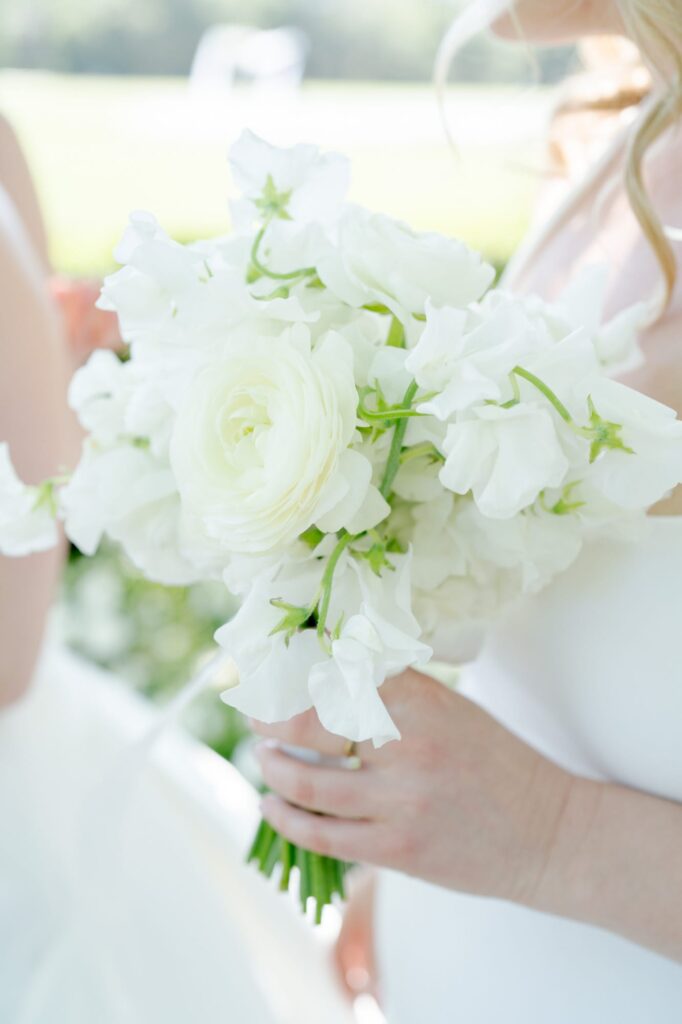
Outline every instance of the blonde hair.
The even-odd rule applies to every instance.
[[[662,313],[671,300],[678,273],[677,261],[665,228],[653,205],[644,183],[643,170],[645,155],[654,142],[682,118],[682,10],[678,0],[617,0],[626,30],[637,46],[653,77],[653,99],[635,125],[628,144],[625,172],[625,185],[630,203],[644,234],[655,254],[663,273],[664,293],[661,309]]]
[[[628,141],[625,165],[624,182],[630,205],[660,266],[663,286],[660,298],[656,299],[656,318],[663,313],[671,300],[678,274],[677,260],[665,227],[657,213],[644,183],[645,157],[651,146],[672,126],[682,119],[682,5],[679,0],[616,0],[626,32],[637,48],[650,74],[628,75],[614,88],[605,90],[600,95],[566,100],[557,108],[557,116],[582,110],[618,112],[640,104],[645,97],[650,97],[632,127]],[[445,85],[449,68],[455,53],[474,35],[504,13],[514,16],[514,0],[479,0],[470,5],[455,21],[441,43],[435,64],[434,77],[446,131],[449,136],[444,104]]]

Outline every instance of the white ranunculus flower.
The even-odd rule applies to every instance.
[[[284,210],[290,219],[300,224],[327,223],[335,218],[347,191],[350,177],[350,166],[347,158],[334,152],[322,154],[316,146],[302,143],[289,148],[275,147],[246,129],[231,147],[229,157],[233,178],[244,199],[231,205],[235,225],[250,227],[254,220],[263,219],[267,212],[259,202],[267,201],[267,184],[269,178],[278,195],[287,197]]]
[[[493,268],[462,243],[434,233],[415,233],[406,225],[383,215],[371,214],[360,208],[350,206],[339,222],[337,243],[329,248],[317,266],[319,276],[327,287],[350,305],[358,307],[369,304],[383,304],[402,320],[409,314],[424,314],[428,298],[436,305],[464,306],[480,298],[495,276]]]
[[[197,375],[179,412],[171,444],[171,461],[185,509],[200,523],[206,535],[220,542],[228,552],[261,553],[287,546],[314,523],[327,533],[345,528],[354,533],[372,527],[390,511],[371,483],[371,463],[351,446],[355,433],[357,398],[350,347],[340,335],[330,333],[313,349],[307,329],[299,324],[276,339],[253,338],[248,351],[230,352]]]
[[[619,449],[603,449],[589,469],[586,478],[588,483],[621,509],[637,510],[649,507],[663,498],[682,481],[682,422],[677,419],[674,410],[626,386],[607,378],[601,378],[594,382],[591,395],[596,411],[603,420],[620,426],[619,438],[632,453]]]
[[[104,534],[119,542],[132,562],[151,580],[170,585],[183,585],[197,580],[201,575],[183,554],[182,520],[180,504],[173,476],[168,465],[155,458],[149,450],[125,444],[106,450],[99,450],[91,444],[86,444],[82,457],[71,479],[60,495],[60,509],[68,536],[84,554],[91,555],[95,552]]]
[[[447,458],[440,472],[440,479],[444,487],[460,495],[472,491],[475,502],[482,513],[494,519],[510,518],[534,502],[540,492],[547,487],[560,486],[570,465],[560,442],[554,420],[546,408],[530,404],[520,404],[510,408],[493,405],[478,406],[472,418],[449,426],[443,448]]]
[[[12,464],[7,443],[1,442],[0,447],[0,553],[7,556],[22,556],[51,549],[57,544],[58,534],[54,516],[47,501],[48,494],[43,495],[40,488],[26,485],[19,479]]]

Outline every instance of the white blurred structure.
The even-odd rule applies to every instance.
[[[241,25],[216,25],[205,32],[197,48],[190,73],[190,91],[195,94],[228,95],[236,80],[241,77],[273,91],[287,90],[293,92],[297,90],[303,78],[308,50],[308,39],[304,32],[292,27],[263,30]]]
[[[159,720],[158,712],[108,675],[53,647],[44,657],[30,693],[18,706],[0,712],[0,1021],[4,1024],[315,1024],[352,1024],[352,1014],[337,988],[328,952],[291,902],[242,861],[258,817],[256,793],[225,760],[173,729],[151,748],[144,741]]]

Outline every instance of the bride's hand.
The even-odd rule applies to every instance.
[[[263,799],[263,814],[287,839],[312,850],[344,859],[389,867],[450,888],[524,902],[530,901],[546,869],[555,837],[573,786],[581,782],[538,754],[470,701],[424,675],[410,670],[382,685],[381,694],[403,738],[376,750],[368,743],[359,744],[360,770],[303,762],[269,742],[259,744],[258,753],[266,785],[273,791]],[[313,710],[275,727],[252,723],[261,736],[331,755],[342,754],[345,741],[324,731]]]

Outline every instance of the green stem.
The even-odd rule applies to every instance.
[[[407,426],[407,418],[398,421],[395,427],[383,478],[379,490],[383,497],[387,500],[390,494],[393,482],[400,466],[400,457]],[[406,410],[410,410],[412,402],[418,389],[417,381],[412,381],[405,392],[402,403]]]
[[[563,404],[558,397],[546,383],[529,371],[517,365],[511,372],[526,380],[544,395],[561,417],[577,436],[604,446],[604,441],[600,439],[594,423],[589,426],[581,426],[575,422],[569,411]],[[624,445],[608,444],[606,446],[624,448]]]
[[[326,876],[326,868],[323,857],[314,854],[310,854],[310,868],[312,893],[315,904],[315,924],[321,924],[323,908],[328,901],[327,895]]]
[[[526,380],[545,396],[565,422],[573,426],[574,422],[570,413],[553,391],[539,378],[531,372],[519,366],[515,366],[512,373]]]
[[[280,883],[279,887],[281,891],[287,891],[289,886],[291,870],[295,861],[296,847],[290,842],[282,839],[281,850],[281,854],[282,872],[280,878]]]
[[[405,331],[402,323],[394,314],[391,319],[391,323],[386,341],[386,345],[390,347],[402,348],[406,347]]]
[[[318,605],[317,616],[317,632],[320,637],[324,636],[331,596],[333,577],[339,560],[343,552],[353,538],[350,533],[344,533],[333,550],[325,568],[321,583],[322,596]]]
[[[302,909],[305,914],[307,908],[308,900],[311,894],[310,859],[310,852],[297,846],[296,853],[296,860],[299,871],[299,895]]]
[[[259,252],[266,230],[270,226],[271,220],[267,220],[255,236],[250,255],[251,262],[257,271],[262,275],[271,279],[281,281],[289,281],[297,278],[301,278],[311,276],[316,273],[316,268],[303,268],[293,271],[285,273],[281,273],[270,270],[260,261]]]
[[[247,862],[257,861],[260,865],[261,859],[261,853],[268,831],[270,827],[266,821],[262,819],[253,841],[250,849],[247,855]]]
[[[280,862],[281,854],[281,846],[282,840],[278,833],[272,830],[273,834],[267,853],[264,859],[261,863],[261,870],[267,877],[271,877],[276,865]]]
[[[422,414],[413,409],[402,407],[390,407],[382,411],[376,411],[367,409],[362,403],[358,407],[358,413],[361,418],[371,423],[377,423],[403,420],[411,418],[421,417]]]
[[[402,451],[400,455],[400,463],[403,465],[419,457],[426,456],[438,461],[445,461],[443,456],[438,450],[432,442],[425,442]]]

